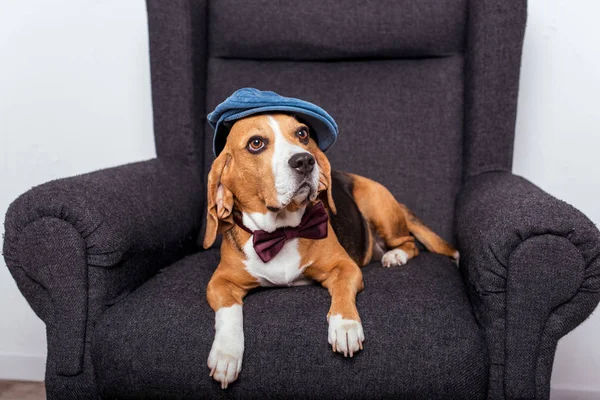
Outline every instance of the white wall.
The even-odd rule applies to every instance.
[[[600,27],[597,17],[600,13],[600,3],[596,0],[529,0],[529,16],[524,48],[514,161],[514,172],[528,178],[550,193],[580,209],[598,226],[600,222],[600,169],[598,153],[600,142]],[[597,392],[593,398],[600,398],[600,308],[589,319],[560,341],[556,354],[551,387],[558,389],[581,388]]]
[[[5,0],[0,3],[0,182],[0,215],[4,213],[10,201],[32,186],[54,178],[72,175],[154,156],[152,132],[145,7],[142,0],[62,0]],[[595,19],[600,13],[600,4],[593,0],[529,0],[529,24],[525,44],[515,156],[515,172],[532,180],[549,192],[581,209],[596,223],[600,223],[600,208],[596,204],[600,193],[600,169],[595,161],[599,143],[600,110],[598,99],[600,91],[600,26]],[[27,306],[0,259],[0,378],[42,379],[45,351],[44,327]],[[597,313],[559,343],[552,383],[557,389],[584,388],[600,392],[600,317]]]
[[[31,187],[49,180],[154,157],[146,16],[144,1],[102,0],[0,0],[0,219],[2,223],[9,203]],[[0,379],[43,379],[46,347],[44,325],[31,310],[21,295],[1,258],[0,263]]]

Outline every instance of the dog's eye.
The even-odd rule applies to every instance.
[[[302,128],[297,131],[296,135],[300,140],[302,143],[306,143],[308,142],[309,134],[307,129],[306,128]]]
[[[261,151],[265,146],[265,141],[262,139],[258,137],[254,137],[249,140],[249,141],[247,145],[248,150],[254,153]]]

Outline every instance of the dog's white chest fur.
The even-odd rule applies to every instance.
[[[302,273],[311,263],[304,265],[300,265],[301,261],[301,257],[298,250],[298,239],[294,239],[287,241],[281,251],[267,263],[263,262],[256,253],[253,247],[252,236],[245,244],[243,248],[247,258],[244,262],[247,271],[260,282],[261,286],[293,286],[309,284],[311,281],[305,278]]]

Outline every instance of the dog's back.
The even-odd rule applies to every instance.
[[[337,214],[330,213],[330,221],[333,229],[340,243],[355,262],[359,265],[364,265],[368,254],[370,235],[368,223],[359,208],[353,194],[354,186],[354,182],[351,175],[343,172],[334,170],[331,174],[332,182],[332,193],[337,209]]]

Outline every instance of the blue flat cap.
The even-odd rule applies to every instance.
[[[285,97],[271,91],[263,91],[253,88],[243,88],[236,91],[223,102],[216,107],[207,117],[209,124],[214,129],[213,150],[216,157],[225,147],[228,131],[224,123],[232,122],[251,115],[272,111],[287,112],[294,114],[311,127],[320,149],[326,151],[335,142],[338,132],[338,128],[333,118],[324,110],[315,104],[295,98]]]

